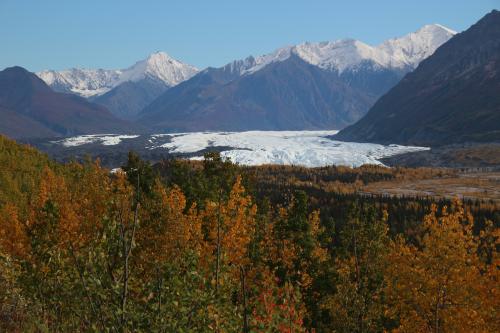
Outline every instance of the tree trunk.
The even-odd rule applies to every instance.
[[[243,311],[243,333],[247,333],[249,332],[248,323],[247,308],[246,291],[245,270],[242,266],[240,266],[241,284],[242,291]]]
[[[221,235],[221,204],[222,197],[221,190],[219,191],[218,206],[217,228],[217,234],[216,255],[216,286],[216,294],[218,297],[219,285],[219,274],[220,266],[221,244],[221,239],[220,241]]]

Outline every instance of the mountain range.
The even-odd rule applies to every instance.
[[[307,43],[279,49],[269,54],[256,58],[252,57],[232,62],[221,68],[208,68],[192,78],[166,91],[139,114],[138,122],[144,126],[158,131],[243,130],[292,130],[315,129],[340,129],[360,119],[380,96],[389,90],[408,72],[412,70],[438,47],[454,35],[453,31],[438,25],[427,25],[416,32],[403,37],[389,40],[377,46],[371,46],[356,40],[346,40],[318,43]]]
[[[82,70],[74,69],[60,72],[46,71],[37,74],[56,90],[73,92],[87,97],[91,100],[106,107],[118,117],[133,120],[153,131],[239,130],[264,129],[273,130],[296,129],[340,129],[360,119],[383,93],[388,91],[408,72],[412,70],[424,59],[456,33],[452,30],[436,24],[425,26],[414,33],[399,38],[391,39],[377,46],[371,46],[356,40],[345,40],[317,43],[307,43],[281,48],[267,55],[234,61],[220,68],[208,68],[199,72],[193,67],[173,59],[164,53],[157,53],[127,70]]]
[[[130,119],[167,89],[181,82],[190,78],[198,72],[197,68],[179,61],[162,52],[156,52],[126,69],[118,70],[92,69],[80,69],[74,68],[62,71],[46,70],[36,74],[56,91],[61,92],[73,93],[86,98],[108,108],[112,113],[121,118]]]
[[[20,67],[11,67],[0,72],[0,132],[14,138],[50,137],[97,133],[124,133],[138,130],[136,126],[115,117],[104,107],[90,102],[82,97],[71,94],[54,92],[47,84],[34,74]]]
[[[457,35],[438,49],[432,56],[422,62],[419,67],[408,75],[376,103],[363,119],[338,133],[335,138],[347,141],[409,144],[433,146],[465,142],[475,142],[500,141],[500,11],[492,11],[469,29]]]

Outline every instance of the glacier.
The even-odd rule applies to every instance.
[[[193,159],[203,159],[203,152],[212,149],[222,150],[221,155],[237,164],[251,166],[268,164],[291,165],[297,165],[309,167],[318,167],[332,165],[339,165],[356,167],[366,164],[384,165],[379,159],[403,153],[420,151],[430,149],[425,147],[420,147],[366,143],[345,142],[332,140],[330,137],[339,131],[333,130],[326,130],[322,131],[257,131],[235,132],[205,132],[173,133],[148,135],[141,139],[145,149],[154,150],[162,150],[170,154],[186,155]],[[67,147],[74,147],[89,144],[99,144],[107,146],[117,146],[124,140],[135,140],[141,135],[126,135],[106,134],[104,135],[81,135],[60,140],[53,143]]]
[[[336,141],[328,137],[338,133],[337,129],[328,131],[257,131],[235,132],[202,132],[153,135],[150,140],[151,144],[150,149],[165,148],[171,153],[191,154],[215,147],[231,147],[226,150],[222,151],[221,155],[238,164],[251,166],[268,164],[291,165],[298,165],[308,167],[318,167],[330,165],[339,165],[356,167],[366,164],[384,165],[379,159],[403,153],[420,151],[430,149],[426,147],[420,147],[393,145],[386,145]],[[155,141],[163,137],[170,137],[170,142],[155,145]],[[192,159],[200,159],[202,156],[196,156]]]
[[[101,144],[107,146],[113,146],[119,144],[124,139],[133,139],[139,137],[139,135],[129,135],[101,134],[94,134],[90,135],[83,135],[72,137],[57,141],[52,141],[52,143],[59,144],[65,147],[74,147],[83,145],[87,144],[96,143]]]

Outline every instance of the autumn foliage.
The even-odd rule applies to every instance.
[[[167,163],[169,177],[160,177],[150,165],[131,153],[124,172],[111,174],[97,162],[58,164],[34,150],[0,137],[0,331],[19,332],[139,331],[188,332],[499,332],[499,233],[497,220],[475,222],[466,206],[457,201],[447,207],[427,206],[425,218],[406,232],[391,232],[389,206],[364,204],[362,198],[345,208],[345,215],[335,215],[326,205],[316,209],[305,191],[295,191],[279,203],[261,195],[251,174],[224,160],[217,154],[208,154],[204,163],[190,167],[176,161]],[[339,180],[349,172],[359,178],[391,177],[382,169],[365,167],[363,171],[339,170]]]

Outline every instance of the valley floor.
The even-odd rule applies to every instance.
[[[427,179],[398,180],[371,183],[362,188],[363,193],[402,196],[428,196],[450,198],[490,200],[500,203],[500,172],[457,172],[456,174],[445,177],[439,177]]]
[[[500,204],[500,171],[491,171],[463,170],[448,168],[414,168],[398,167],[388,168],[380,166],[365,166],[357,168],[336,167],[308,168],[288,166],[261,166],[249,168],[256,178],[259,186],[266,188],[282,187],[281,191],[286,191],[290,188],[304,190],[308,193],[323,193],[320,195],[339,194],[384,197],[427,198],[452,200],[457,198],[463,200],[478,200],[491,203],[497,206]]]
[[[500,143],[467,143],[463,144],[449,145],[440,147],[436,147],[426,151],[413,152],[395,155],[381,160],[387,165],[392,166],[421,167],[443,167],[477,171],[485,171],[500,170]]]

